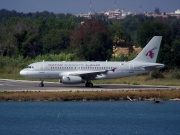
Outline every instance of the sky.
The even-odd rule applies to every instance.
[[[40,11],[38,12],[47,11],[57,13],[70,13],[75,14],[84,13],[88,13],[90,10],[90,1],[92,6],[91,9],[93,12],[97,12],[113,10],[115,9],[115,0],[5,0],[0,0],[0,9],[14,10],[18,12],[25,12],[23,13],[35,12]],[[138,13],[140,12],[140,6],[141,8],[141,12],[153,12],[155,8],[159,8],[160,12],[164,12],[168,13],[169,12],[173,12],[178,9],[180,9],[180,0],[116,0],[116,8],[119,9],[134,11]]]

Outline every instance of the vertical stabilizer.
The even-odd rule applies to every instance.
[[[137,56],[134,60],[131,61],[140,61],[145,62],[154,63],[156,62],[159,50],[162,38],[162,36],[154,36],[149,42]]]

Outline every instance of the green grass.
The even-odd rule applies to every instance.
[[[1,72],[0,77],[0,79],[8,79],[21,80],[25,80],[25,78],[19,75],[15,74],[2,74]]]
[[[180,86],[180,79],[173,78],[171,75],[171,73],[164,73],[164,78],[154,79],[156,78],[152,78],[151,79],[150,74],[145,75],[141,75],[128,77],[116,79],[102,80],[93,81],[94,83],[101,84],[125,84],[142,85],[157,85],[174,86]]]
[[[133,85],[131,84],[136,85],[158,85],[173,86],[180,86],[180,80],[178,79],[167,79],[169,78],[161,79],[149,79],[149,78],[145,76],[146,77],[142,76],[144,77],[140,76],[136,76],[134,77],[129,77],[117,79],[107,80],[103,80],[93,81],[94,83],[99,84],[127,84],[131,85],[129,84]]]

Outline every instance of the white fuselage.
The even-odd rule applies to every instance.
[[[62,79],[63,76],[67,76],[72,74],[76,74],[76,73],[80,74],[80,75],[84,73],[87,74],[92,72],[96,72],[103,71],[95,77],[93,78],[92,76],[91,80],[104,79],[120,78],[123,77],[135,75],[145,73],[150,71],[152,70],[147,70],[143,67],[146,66],[155,66],[153,65],[159,66],[158,70],[159,69],[165,66],[163,64],[153,63],[124,62],[58,62],[54,61],[48,62],[49,61],[45,62],[40,62],[34,63],[30,65],[26,68],[20,71],[20,73],[21,75],[29,78],[33,78],[46,79],[50,78],[55,79]],[[107,71],[108,72],[103,72],[105,71]],[[114,69],[114,71],[111,70]]]

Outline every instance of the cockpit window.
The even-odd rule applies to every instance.
[[[35,67],[28,65],[30,66],[25,67],[27,68],[31,68],[30,69]]]

